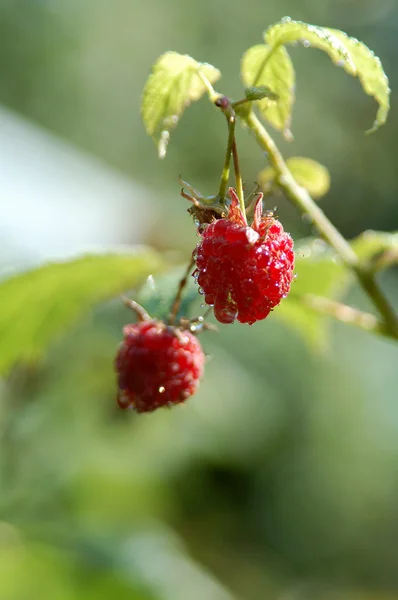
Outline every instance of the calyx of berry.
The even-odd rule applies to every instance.
[[[205,196],[198,190],[182,179],[178,179],[182,187],[181,194],[185,199],[189,200],[193,205],[187,210],[199,224],[208,223],[215,219],[224,217],[228,214],[228,210],[231,202],[229,198],[216,195]]]

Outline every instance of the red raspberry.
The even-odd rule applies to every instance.
[[[230,189],[231,203],[228,218],[219,219],[206,226],[202,234],[202,238],[196,250],[196,270],[193,274],[205,296],[206,303],[214,306],[214,313],[217,320],[223,323],[232,323],[236,318],[242,323],[252,324],[267,317],[271,310],[279,304],[282,298],[287,297],[294,274],[294,262],[293,241],[290,235],[284,231],[280,222],[269,213],[262,216],[262,195],[257,199],[252,226],[248,227],[245,222],[235,190]]]
[[[121,408],[133,408],[138,412],[150,412],[162,406],[181,403],[196,392],[204,368],[205,356],[198,340],[191,332],[168,326],[160,321],[151,319],[124,326],[124,340],[119,349],[115,363],[118,379],[119,390],[117,401]]]

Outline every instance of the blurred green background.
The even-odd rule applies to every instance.
[[[201,338],[210,359],[199,393],[184,406],[143,416],[116,411],[113,358],[129,313],[117,300],[96,308],[53,344],[43,361],[33,366],[19,365],[1,386],[0,598],[6,600],[44,599],[215,600],[341,600],[389,600],[398,597],[398,351],[394,344],[333,322],[329,323],[329,346],[321,353],[273,317],[252,327],[235,324]],[[153,142],[146,136],[139,115],[140,94],[157,55],[172,49],[216,65],[224,74],[216,89],[234,97],[240,96],[239,59],[247,47],[261,42],[261,31],[284,16],[341,29],[363,41],[380,56],[391,83],[393,108],[387,124],[373,136],[363,135],[373,122],[376,106],[358,84],[317,50],[291,49],[298,80],[292,130],[296,140],[290,145],[275,134],[286,156],[306,155],[328,166],[333,184],[321,206],[348,239],[367,229],[398,230],[398,124],[394,93],[398,77],[398,4],[393,0],[246,0],[183,2],[179,0],[0,0],[0,192],[0,264],[4,272],[75,253],[90,245],[141,243],[152,245],[176,262],[184,263],[197,239],[176,179],[180,175],[207,194],[216,193],[227,133],[219,114],[204,100],[190,108],[174,133],[166,159],[159,162]],[[245,131],[238,131],[242,168],[248,187],[267,161]],[[276,198],[279,215],[296,239],[314,234],[282,196]],[[398,306],[398,275],[391,270],[382,277],[383,287]],[[369,301],[353,286],[346,301],[369,310]]]

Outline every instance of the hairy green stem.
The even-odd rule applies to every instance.
[[[305,188],[301,187],[294,178],[275,143],[253,111],[240,116],[255,137],[261,148],[267,152],[269,160],[277,175],[278,183],[288,197],[301,213],[308,215],[311,222],[318,230],[320,234],[338,253],[347,267],[354,271],[360,284],[371,299],[382,317],[385,325],[392,337],[398,340],[398,320],[394,310],[379,287],[372,273],[364,266],[360,262],[356,254],[350,245],[329,220],[320,208],[313,200]]]

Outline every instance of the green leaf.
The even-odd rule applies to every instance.
[[[148,249],[128,253],[97,255],[90,255],[68,262],[50,264],[12,277],[2,282],[0,286],[0,373],[4,374],[17,362],[29,362],[37,360],[43,354],[50,343],[55,339],[80,316],[94,304],[114,296],[142,282],[148,275],[161,267],[161,262],[158,256]]]
[[[360,259],[369,259],[373,257],[377,254],[386,250],[398,250],[398,232],[391,232],[393,233],[368,230],[363,233],[352,241],[352,246]]]
[[[318,199],[327,193],[330,187],[330,176],[327,168],[312,159],[301,157],[291,157],[285,161],[296,180],[301,186],[307,189],[310,194],[314,199]],[[266,186],[274,181],[276,177],[276,173],[272,167],[268,167],[259,173],[258,180],[261,186]]]
[[[241,75],[245,85],[252,88],[265,86],[270,88],[277,97],[277,99],[266,97],[258,103],[259,109],[267,120],[276,128],[284,131],[286,136],[291,135],[289,131],[291,119],[292,106],[294,102],[294,71],[292,63],[286,49],[282,47],[274,48],[268,45],[261,44],[249,48],[242,58],[241,67]]]
[[[373,231],[366,231],[355,239],[352,244],[353,248],[360,259],[368,261],[370,266],[375,272],[380,271],[391,266],[398,264],[398,232],[393,233]]]
[[[378,102],[379,106],[373,126],[367,133],[372,133],[386,121],[390,106],[389,98],[390,94],[389,81],[384,71],[380,60],[366,45],[354,38],[348,36],[339,30],[329,29],[330,32],[337,38],[341,40],[349,51],[356,67],[357,75],[366,94],[371,96]],[[344,61],[343,68],[350,73],[346,63]]]
[[[198,62],[188,55],[182,55],[176,52],[168,52],[159,57],[153,67],[144,89],[141,107],[142,118],[148,134],[152,136],[157,144],[160,158],[165,157],[171,130],[176,126],[185,108],[192,102],[200,99],[206,90],[206,80],[211,84],[218,80],[221,74],[219,70],[209,64]]]
[[[341,31],[312,25],[298,21],[294,21],[289,18],[285,18],[279,23],[268,28],[264,35],[265,42],[276,52],[282,46],[289,43],[302,42],[305,47],[314,47],[325,51],[335,64],[344,68],[350,75],[358,77],[365,93],[373,97],[380,105],[371,132],[375,130],[381,125],[385,123],[389,109],[389,97],[390,91],[387,77],[384,72],[381,62],[367,46],[355,39],[351,38]]]

